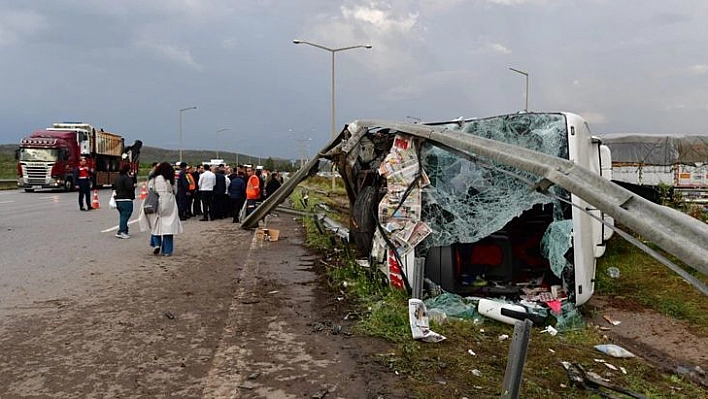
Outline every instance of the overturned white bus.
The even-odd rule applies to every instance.
[[[512,297],[525,288],[537,286],[554,287],[557,294],[565,295],[577,305],[586,302],[593,293],[596,258],[604,253],[604,244],[612,232],[602,224],[603,214],[571,193],[554,185],[544,191],[541,177],[481,156],[462,153],[457,149],[407,134],[403,125],[392,126],[382,125],[370,128],[350,146],[345,145],[346,161],[340,169],[352,201],[352,219],[350,236],[364,254],[370,253],[395,287],[419,283],[421,273],[447,291],[463,294],[504,295]],[[486,118],[433,123],[427,125],[453,133],[463,133],[510,144],[541,153],[569,160],[609,179],[611,154],[591,132],[586,122],[578,115],[567,113],[521,113]]]

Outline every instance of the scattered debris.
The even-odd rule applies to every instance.
[[[620,270],[616,267],[610,267],[607,269],[607,273],[611,278],[615,279],[620,277]]]
[[[551,336],[553,336],[557,335],[558,331],[553,327],[549,325],[543,330],[541,330],[541,334],[542,333],[548,332]]]
[[[164,314],[164,316],[171,320],[173,320],[177,317],[170,311],[166,311]]]
[[[508,339],[510,337],[506,334],[503,334],[498,337],[499,342],[500,341],[504,341]]]
[[[251,390],[256,388],[260,385],[255,383],[254,383],[247,381],[245,382],[240,384],[238,387],[244,389]]]
[[[468,349],[468,351],[467,351],[470,355],[475,356],[476,356],[476,354],[472,349]]]
[[[615,397],[600,389],[603,388],[624,394],[637,399],[646,399],[646,396],[640,394],[623,387],[618,386],[601,377],[595,373],[590,371],[586,372],[584,368],[579,363],[570,363],[565,361],[560,363],[565,369],[572,386],[577,386],[581,388],[598,394],[603,397]]]
[[[604,365],[608,368],[614,371],[617,371],[618,369],[617,367],[610,363],[605,362]]]
[[[606,344],[602,345],[598,345],[594,346],[595,349],[616,358],[631,358],[636,356],[634,354],[619,346],[614,344]]]
[[[471,372],[474,376],[479,377],[483,376],[481,371],[477,369],[473,369],[472,371],[471,369]]]
[[[275,294],[279,292],[279,290],[274,290],[267,293],[271,295],[274,294]]]
[[[621,324],[621,321],[615,320],[614,320],[608,315],[604,315],[603,318],[609,323],[615,326],[617,326]]]
[[[247,377],[250,380],[252,380],[257,378],[262,374],[259,372],[255,372],[251,374]]]
[[[447,338],[429,329],[428,317],[425,305],[420,299],[411,298],[409,301],[409,319],[412,335],[414,339],[419,339],[425,342],[430,342],[435,343],[443,341]]]

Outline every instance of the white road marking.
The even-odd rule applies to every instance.
[[[115,226],[101,231],[101,233],[104,233],[114,231],[118,229],[120,227],[117,225]],[[133,224],[137,222],[137,219],[131,221],[129,221],[128,224]]]
[[[16,202],[13,200],[10,200],[6,201],[0,201],[0,204],[12,203]]]

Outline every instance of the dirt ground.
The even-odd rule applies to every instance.
[[[187,228],[192,240],[177,236],[175,256],[169,258],[152,256],[146,243],[145,254],[138,255],[134,272],[91,290],[83,298],[69,298],[38,304],[3,325],[0,342],[0,398],[27,397],[67,398],[72,397],[151,397],[272,398],[321,397],[334,398],[405,397],[396,387],[396,376],[376,364],[376,354],[389,350],[384,344],[350,334],[353,319],[342,320],[349,310],[315,273],[316,257],[303,248],[301,227],[288,215],[272,219],[270,227],[280,229],[278,242],[257,241],[252,231],[239,230],[230,220],[201,223],[190,219]]]
[[[708,369],[708,337],[693,332],[687,324],[651,310],[633,306],[629,306],[621,299],[595,295],[587,306],[590,314],[587,321],[592,325],[609,329],[604,332],[610,340],[667,371],[679,373],[708,388],[708,381],[705,374]]]
[[[352,309],[340,292],[333,291],[317,272],[318,258],[303,247],[301,226],[290,215],[282,214],[270,220],[269,228],[281,230],[278,242],[259,241],[252,231],[239,230],[228,220],[205,223],[187,221],[190,236],[199,238],[188,240],[178,237],[173,258],[153,257],[146,244],[145,253],[137,255],[133,271],[77,298],[59,299],[13,317],[0,330],[0,398],[29,397],[65,398],[90,397],[317,398],[407,398],[401,378],[378,362],[379,355],[392,351],[386,343],[352,334]],[[621,309],[598,297],[594,304],[597,325],[608,325],[602,317],[606,313],[623,322],[608,333],[637,354],[662,354],[664,363],[698,365],[708,370],[706,337],[692,336],[685,327],[653,316],[646,318],[633,310]]]

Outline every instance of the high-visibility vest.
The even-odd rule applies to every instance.
[[[249,177],[246,190],[246,199],[260,199],[260,180],[255,174]]]
[[[186,173],[185,175],[189,185],[188,188],[189,191],[192,191],[196,189],[196,184],[193,177],[190,173],[186,172],[185,172]]]

